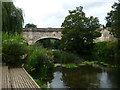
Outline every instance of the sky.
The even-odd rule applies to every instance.
[[[22,9],[24,13],[24,24],[23,28],[27,23],[32,23],[36,25],[37,25],[38,28],[46,28],[50,27],[55,28],[60,28],[62,23],[63,22],[64,22],[66,16],[69,15],[68,9],[69,10],[74,10],[77,8],[75,7],[83,6],[83,12],[85,12],[86,16],[89,17],[91,16],[98,17],[98,18],[100,22],[100,24],[104,24],[105,26],[106,20],[105,22],[105,17],[106,17],[108,12],[113,9],[110,7],[115,3],[113,2],[118,2],[118,0],[13,0],[15,5],[16,5],[16,7],[22,8]]]

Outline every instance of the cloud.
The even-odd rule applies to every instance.
[[[25,14],[25,24],[29,23],[33,23],[37,25],[39,27],[61,27],[61,25],[65,18],[68,14],[68,10],[73,10],[77,7],[79,6],[83,6],[84,9],[83,10],[86,14],[86,16],[91,16],[98,17],[100,19],[100,23],[103,24],[105,24],[105,20],[104,19],[107,14],[111,9],[111,7],[115,1],[118,1],[116,0],[15,0],[15,5],[23,9]]]

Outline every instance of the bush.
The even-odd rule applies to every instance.
[[[114,57],[117,51],[117,42],[99,42],[95,44],[94,49],[94,54],[95,54],[102,57]]]
[[[34,79],[37,84],[42,88],[47,88],[47,85],[42,83],[39,79]]]
[[[55,63],[60,63],[64,64],[69,63],[76,63],[77,64],[81,62],[82,60],[77,56],[71,53],[70,53],[63,51],[55,51],[53,52],[54,56],[54,59]]]
[[[3,63],[4,61],[7,65],[14,66],[21,66],[21,65],[24,61],[23,55],[25,55],[26,54],[28,50],[26,42],[23,40],[21,35],[8,35],[7,33],[3,33],[2,36],[3,37],[2,42],[2,57]]]
[[[53,58],[52,51],[47,50],[42,48],[42,47],[35,46],[31,46],[30,48],[31,52],[30,56],[28,58],[27,62],[25,66],[26,70],[34,77],[38,77],[39,75],[40,79],[41,79],[46,77],[48,69],[49,69],[53,66],[52,61],[53,63]]]
[[[118,48],[117,44],[118,46],[117,42],[97,42],[99,43],[95,43],[94,47],[93,54],[96,60],[97,59],[98,60],[99,58],[99,61],[106,61],[109,62],[107,61],[114,63],[112,62],[116,62],[116,59],[118,56],[117,52],[118,54]],[[117,59],[117,61],[118,61],[118,60]]]

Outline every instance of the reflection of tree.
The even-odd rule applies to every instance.
[[[111,70],[113,71],[108,71],[108,77],[113,87],[111,88],[119,88],[120,86],[120,70],[113,70],[115,71]]]
[[[44,83],[48,83],[47,82],[51,83],[51,82],[54,78],[54,73],[59,71],[60,73],[62,71],[61,67],[56,67],[58,68],[55,68],[51,70],[50,69],[47,73],[47,75],[46,79],[43,80]]]
[[[97,88],[97,87],[99,88],[102,82],[102,84],[104,84],[101,80],[101,79],[105,79],[100,76],[103,74],[101,73],[104,73],[100,68],[90,67],[92,66],[86,66],[88,67],[84,67],[69,69],[58,67],[53,70],[51,70],[48,72],[48,76],[46,80],[43,80],[45,83],[50,82],[50,84],[55,77],[54,76],[55,71],[56,72],[61,72],[62,74],[62,78],[60,78],[62,82],[63,81],[66,85],[66,87],[77,88]],[[119,77],[120,73],[119,70],[108,70],[106,71],[105,69],[105,74],[106,72],[107,74],[107,79],[105,80],[109,81],[106,83],[108,87],[109,86],[111,88],[119,87],[120,83],[120,79]],[[103,77],[105,77],[104,74]]]
[[[97,74],[101,72],[101,70],[97,68],[87,67],[81,67],[83,68],[71,69],[63,69],[63,73],[62,71],[63,75],[63,79],[67,85],[73,88],[86,88],[90,87],[93,88],[98,87],[99,81],[97,78]]]
[[[54,71],[55,70],[50,70],[47,72],[47,76],[46,79],[43,79],[42,82],[46,84],[47,84],[48,81],[50,84],[54,77],[53,75]]]

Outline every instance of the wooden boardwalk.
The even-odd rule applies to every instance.
[[[36,90],[40,90],[40,88],[36,83],[26,71],[24,68],[8,68],[8,66],[2,66],[2,88],[6,90],[7,89],[12,89],[10,90],[14,89],[18,89],[23,90],[21,89],[30,90],[28,89]]]

